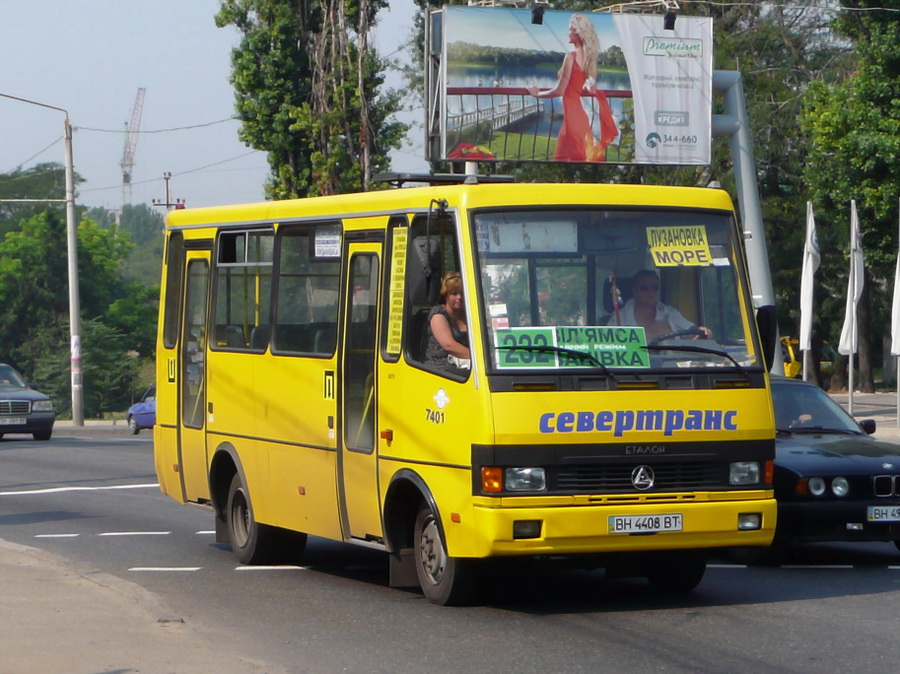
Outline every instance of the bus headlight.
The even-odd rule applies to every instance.
[[[759,484],[761,475],[759,462],[752,461],[746,462],[735,462],[730,464],[729,479],[730,485],[748,485]]]
[[[515,467],[513,468],[507,468],[505,472],[505,487],[507,491],[518,492],[528,491],[526,492],[542,491],[546,491],[546,478],[545,469],[540,467]]]

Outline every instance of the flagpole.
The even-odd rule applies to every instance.
[[[854,357],[858,350],[858,302],[863,289],[864,281],[864,260],[861,245],[861,237],[855,199],[851,201],[850,244],[850,268],[844,325],[842,329],[838,352],[848,357],[849,382],[848,399],[848,410],[852,417],[854,410]]]

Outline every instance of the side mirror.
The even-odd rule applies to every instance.
[[[865,419],[858,422],[863,431],[868,435],[872,435],[876,430],[876,419]]]
[[[765,305],[758,308],[756,314],[756,320],[761,342],[766,369],[770,370],[773,365],[777,340],[777,333],[776,310],[775,306]]]

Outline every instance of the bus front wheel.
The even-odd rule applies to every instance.
[[[424,505],[416,517],[414,536],[416,571],[421,588],[426,598],[434,604],[443,605],[458,605],[468,603],[472,598],[475,590],[473,562],[448,556],[439,523],[433,509]]]
[[[704,555],[693,553],[674,553],[661,555],[646,575],[651,587],[660,592],[677,594],[686,593],[694,589],[701,581],[704,575],[707,563]]]
[[[229,535],[233,552],[242,564],[261,564],[272,560],[275,544],[275,538],[274,533],[268,526],[257,523],[254,517],[247,489],[243,483],[240,475],[234,474],[229,490],[226,509],[226,516]]]

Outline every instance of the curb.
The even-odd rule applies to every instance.
[[[40,549],[8,541],[0,537],[0,549],[4,549],[16,554],[25,555],[70,572],[95,584],[112,590],[134,601],[155,623],[184,623],[184,619],[166,605],[160,597],[138,584],[98,570],[80,567],[68,559]]]

